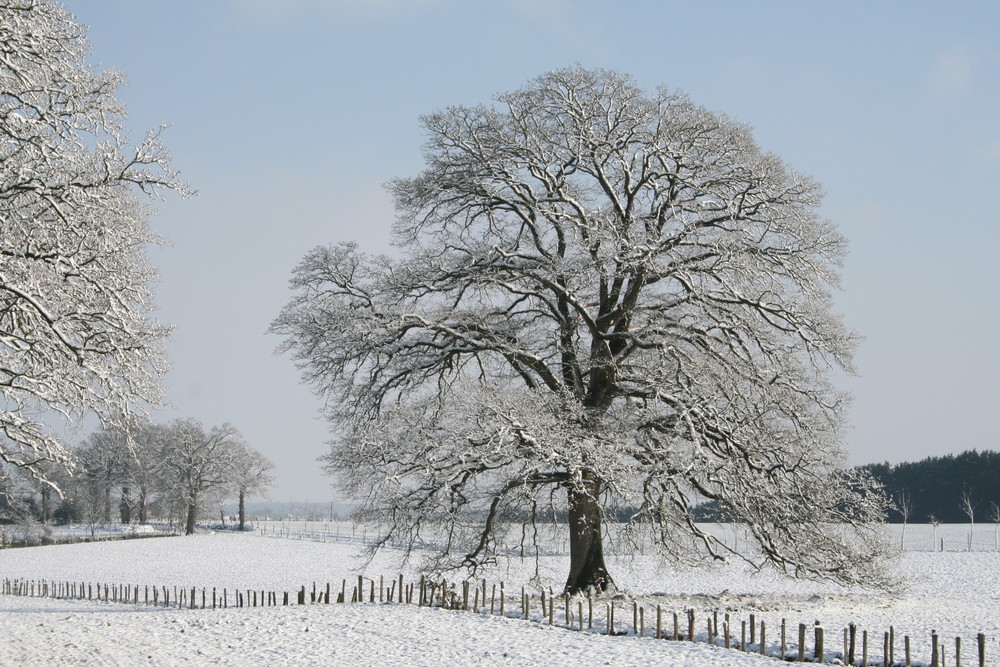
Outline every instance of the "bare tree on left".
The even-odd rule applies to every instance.
[[[89,53],[85,29],[60,5],[38,0],[0,0],[0,392],[0,459],[45,480],[44,462],[67,463],[70,458],[54,425],[60,416],[71,423],[95,414],[104,424],[113,424],[129,413],[161,402],[160,376],[166,368],[162,346],[169,331],[152,317],[152,285],[157,274],[147,259],[146,245],[159,242],[149,227],[150,201],[168,189],[185,194],[156,131],[149,132],[141,142],[131,143],[124,126],[124,106],[116,97],[124,75],[115,71],[99,72],[86,63]]]

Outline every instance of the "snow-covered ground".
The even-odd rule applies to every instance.
[[[472,613],[396,605],[325,605],[216,610],[157,609],[91,602],[0,596],[0,664],[25,665],[82,664],[119,665],[150,664],[362,664],[538,664],[775,665],[774,660],[700,644],[574,632],[540,623],[539,586],[558,588],[567,571],[565,554],[544,555],[537,579],[534,559],[514,560],[489,580],[506,582],[508,616],[518,614],[521,585],[534,593],[534,622]],[[801,622],[810,626],[818,620],[825,629],[827,652],[840,650],[842,629],[852,622],[871,634],[870,661],[881,660],[882,632],[895,627],[897,660],[902,660],[902,636],[910,636],[915,660],[928,661],[931,631],[936,629],[945,645],[947,664],[954,664],[954,637],[963,637],[963,664],[974,664],[976,633],[986,633],[989,664],[1000,664],[1000,552],[991,549],[992,532],[974,536],[975,552],[957,550],[968,527],[940,526],[935,537],[928,526],[908,526],[904,542],[911,546],[897,566],[909,586],[897,595],[845,589],[829,584],[788,580],[769,572],[753,574],[741,564],[695,569],[666,567],[651,557],[612,558],[610,565],[623,594],[615,600],[617,631],[631,631],[633,600],[645,606],[647,635],[654,625],[656,604],[664,610],[665,626],[672,630],[672,613],[697,608],[697,630],[703,634],[710,611],[729,612],[735,637],[750,613],[767,622],[769,643],[777,644],[781,619],[787,619],[791,644]],[[65,545],[0,551],[0,577],[119,584],[285,591],[331,582],[335,591],[361,573],[357,545],[332,531],[328,539],[290,539],[262,531],[246,534],[219,533],[132,541]],[[400,571],[396,553],[385,553],[366,567],[366,577],[394,579]],[[604,628],[606,601],[594,605],[595,629]],[[931,551],[935,538],[954,541],[954,551]],[[555,624],[564,622],[563,604],[556,605]],[[403,572],[412,582],[413,570]]]

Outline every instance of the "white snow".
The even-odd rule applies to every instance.
[[[0,665],[269,664],[352,664],[673,665],[774,665],[773,659],[697,644],[573,631],[540,623],[539,584],[558,591],[568,563],[563,553],[542,558],[541,581],[533,581],[534,559],[516,560],[489,579],[506,581],[508,617],[518,612],[521,585],[535,594],[532,622],[489,615],[392,604],[341,604],[211,610],[152,609],[140,606],[0,595]],[[666,567],[651,557],[612,558],[610,565],[623,594],[616,601],[616,629],[631,631],[633,599],[646,606],[646,634],[654,627],[657,603],[666,613],[679,612],[695,607],[701,634],[710,611],[730,612],[735,637],[750,613],[767,622],[769,642],[777,642],[781,618],[787,619],[791,643],[801,622],[811,626],[817,619],[826,630],[827,654],[840,650],[843,628],[852,621],[871,634],[870,660],[881,660],[882,633],[894,625],[897,639],[896,658],[902,660],[902,635],[910,635],[916,661],[928,661],[931,630],[937,629],[952,665],[955,636],[963,637],[963,664],[974,664],[976,633],[986,633],[989,664],[1000,664],[1000,553],[979,539],[980,551],[930,551],[930,532],[909,526],[907,544],[928,546],[928,551],[907,551],[898,565],[909,586],[896,596],[841,588],[828,584],[789,580],[769,572],[754,575],[742,564],[693,569]],[[222,533],[180,537],[0,550],[0,577],[99,583],[231,589],[283,591],[330,582],[335,591],[348,579],[348,596],[359,569],[356,544],[291,539],[255,533]],[[397,554],[387,553],[368,566],[366,576],[394,579],[399,574]],[[605,600],[594,604],[595,626],[604,627]],[[555,624],[563,623],[563,606],[556,604]]]

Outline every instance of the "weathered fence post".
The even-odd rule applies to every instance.
[[[786,650],[787,646],[786,639],[786,619],[782,617],[781,626],[781,649],[780,660],[784,661],[786,658]]]
[[[819,626],[819,622],[816,621],[814,632],[814,642],[815,640],[814,656],[818,662],[823,662],[825,653],[824,648],[824,634],[823,629]]]
[[[804,623],[799,623],[798,644],[798,662],[804,662],[805,656],[805,641],[806,627]]]

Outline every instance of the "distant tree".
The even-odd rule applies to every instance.
[[[976,505],[973,500],[971,488],[964,488],[961,497],[961,508],[964,514],[968,517],[970,524],[968,540],[968,550],[971,551],[973,538]]]
[[[147,225],[149,196],[164,190],[182,190],[156,131],[132,146],[124,131],[124,106],[115,98],[123,77],[117,72],[97,72],[86,63],[88,49],[85,31],[61,5],[43,0],[0,0],[0,325],[0,459],[44,476],[43,462],[69,463],[68,453],[52,422],[59,414],[75,422],[89,414],[111,423],[126,410],[160,402],[159,378],[165,368],[161,344],[169,331],[151,319],[153,270],[145,255],[146,244],[158,242]]]
[[[115,497],[127,487],[125,481],[127,468],[131,454],[128,440],[124,431],[120,427],[105,426],[90,434],[82,447],[76,450],[77,463],[82,470],[82,480],[89,488],[85,496],[86,514],[92,524],[110,524],[116,509],[120,509],[120,505],[116,505]]]
[[[237,446],[232,457],[229,472],[229,484],[232,490],[237,494],[238,504],[239,531],[245,530],[246,511],[245,502],[248,495],[265,492],[274,482],[274,478],[268,474],[274,468],[274,464],[261,454],[247,445],[244,441]]]
[[[54,511],[53,516],[54,522],[59,525],[65,525],[82,522],[84,519],[84,512],[82,507],[75,498],[68,497],[64,497]]]
[[[913,512],[913,503],[911,495],[908,490],[903,490],[895,498],[896,504],[896,508],[902,518],[902,525],[900,549],[904,548],[905,544],[905,536],[906,526]]]
[[[206,432],[202,424],[194,419],[179,419],[156,429],[155,444],[157,454],[162,462],[162,486],[170,501],[183,508],[185,534],[195,533],[198,516],[207,504],[209,493],[222,491],[229,481],[229,474],[234,460],[239,454],[243,438],[236,429],[228,424],[212,428]]]
[[[149,510],[150,500],[163,470],[163,461],[160,457],[156,448],[156,426],[147,421],[138,421],[128,425],[131,431],[129,459],[124,472],[124,482],[127,486],[127,490],[123,490],[123,507],[127,499],[129,507],[138,513],[137,519],[139,524],[146,524],[149,520]]]
[[[603,523],[618,505],[636,507],[630,526],[649,533],[665,557],[739,557],[795,575],[884,584],[883,551],[873,524],[884,517],[885,499],[865,478],[845,469],[839,430],[846,398],[829,386],[830,368],[850,369],[855,338],[833,313],[828,293],[845,250],[844,239],[819,214],[820,186],[758,148],[747,128],[663,89],[649,95],[625,75],[576,67],[545,74],[520,90],[496,96],[497,106],[455,107],[422,118],[427,140],[423,173],[390,183],[398,214],[393,234],[404,258],[366,257],[352,245],[315,248],[293,273],[294,296],[273,324],[307,381],[323,397],[337,436],[327,462],[349,494],[366,500],[368,515],[383,522],[383,538],[422,544],[428,530],[445,535],[439,565],[474,568],[493,562],[500,547],[523,532],[497,519],[507,509],[523,510],[531,518],[568,511],[571,554],[566,591],[603,590],[614,585],[605,564]],[[710,500],[723,501],[728,513],[746,525],[754,547],[745,550],[695,524],[695,507]]]
[[[912,503],[912,516],[925,516],[933,514],[943,523],[957,523],[969,519],[962,498],[963,490],[974,488],[976,493],[976,502],[987,506],[992,502],[1000,503],[1000,452],[971,450],[955,454],[928,457],[916,462],[903,462],[893,465],[885,463],[865,465],[862,469],[882,484],[893,498],[898,498],[902,492],[907,493]],[[894,514],[889,517],[892,521],[902,520]]]

